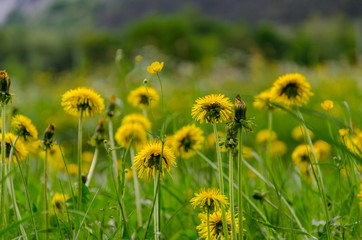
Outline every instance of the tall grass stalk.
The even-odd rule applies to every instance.
[[[233,155],[232,150],[230,150],[228,151],[229,159],[229,191],[230,209],[231,219],[232,235],[232,239],[237,239],[236,236],[236,227],[235,220],[234,201],[234,192],[233,181],[234,183],[233,176]]]
[[[137,172],[138,171],[134,170],[133,175],[134,184],[135,198],[136,204],[137,218],[137,222],[139,227],[142,226],[142,211],[140,197],[140,185],[138,179]],[[134,149],[132,146],[130,149],[130,154],[132,163],[133,163],[135,154]]]
[[[1,105],[2,109],[1,110],[1,127],[2,131],[1,152],[1,187],[0,208],[0,229],[5,229],[6,225],[6,218],[5,193],[5,177],[6,157],[6,145],[5,141],[6,125],[6,109],[5,105],[6,106],[5,102],[2,102]],[[3,236],[2,239],[4,239]]]
[[[224,194],[223,172],[221,155],[220,150],[219,142],[216,124],[217,123],[213,122],[213,127],[215,139],[216,148],[218,164],[219,172],[219,185],[221,193]],[[226,217],[225,210],[221,205],[222,217],[223,227],[224,235],[225,239],[228,240],[228,231]]]
[[[82,205],[82,184],[83,186],[82,179],[82,137],[82,131],[83,115],[83,111],[80,112],[78,127],[78,150],[77,154],[78,172],[78,193],[77,210],[80,211],[81,211]]]
[[[89,187],[92,177],[94,173],[95,168],[97,163],[98,155],[99,151],[98,146],[96,146],[93,157],[92,162],[87,178],[85,186]]]
[[[239,186],[238,193],[238,223],[240,240],[243,240],[243,199],[242,192],[243,186],[242,188],[243,182],[242,176],[243,174],[243,167],[242,152],[243,154],[242,145],[242,129],[241,127],[238,131],[239,136],[238,139],[238,182]]]

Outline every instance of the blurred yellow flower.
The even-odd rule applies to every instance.
[[[211,133],[207,136],[206,141],[206,147],[209,149],[215,149],[215,145],[216,146],[214,133]],[[218,137],[220,141],[220,137],[226,137],[226,134],[223,132],[219,131],[217,132],[218,136]],[[220,146],[220,150],[223,152],[227,151],[225,150],[227,149],[223,146]]]
[[[138,62],[142,61],[143,57],[140,55],[138,55],[135,57],[135,61]]]
[[[151,128],[151,122],[142,114],[136,113],[132,113],[134,114],[129,114],[125,116],[122,120],[122,125],[133,123],[138,123],[143,126],[145,130],[150,130]]]
[[[229,119],[230,115],[232,114],[232,110],[233,106],[229,99],[222,94],[212,94],[204,97],[199,98],[193,106],[192,111],[192,117],[196,120],[202,123],[206,120],[206,123],[220,123]]]
[[[88,117],[92,117],[100,114],[105,107],[104,100],[97,92],[90,88],[84,87],[78,87],[80,88],[70,90],[62,95],[62,100],[61,104],[64,108],[65,112],[71,115],[75,116],[79,116],[81,112]]]
[[[125,168],[125,174],[126,180],[130,181],[133,177],[134,173],[135,172],[131,169],[127,168],[126,170]]]
[[[283,142],[278,140],[271,142],[270,155],[273,156],[280,156],[280,157],[286,154],[287,150],[287,145]]]
[[[313,94],[311,91],[311,87],[309,83],[304,76],[298,73],[291,74],[286,74],[281,76],[275,81],[271,90],[271,100],[288,106],[295,105],[300,106],[304,104],[308,103],[309,99]]]
[[[271,111],[275,109],[275,107],[272,103],[271,98],[271,91],[269,88],[268,90],[262,92],[259,94],[260,95],[254,96],[254,101],[253,105],[255,108],[264,110]]]
[[[179,155],[183,158],[189,158],[196,154],[196,151],[201,149],[204,141],[203,131],[198,127],[196,127],[193,123],[192,125],[188,125],[183,127],[176,132],[173,137],[173,149],[177,155]]]
[[[339,135],[342,137],[348,136],[349,132],[349,129],[345,128],[346,129],[339,129]]]
[[[219,210],[221,205],[225,210],[229,205],[227,197],[225,195],[221,194],[220,190],[215,188],[209,188],[207,189],[201,189],[199,193],[195,193],[195,197],[194,197],[190,200],[191,204],[194,208],[198,207],[205,212],[209,212],[212,213]]]
[[[326,111],[332,109],[334,105],[333,101],[329,100],[325,100],[325,101],[321,103],[321,107]]]
[[[311,161],[310,158],[314,159],[313,158],[313,155],[312,155],[310,146],[309,145],[301,144],[302,145],[298,145],[294,150],[292,154],[292,159],[294,164],[300,169],[301,173],[306,174],[308,174],[310,165],[311,165]],[[316,149],[315,151],[316,157],[319,158],[319,153]]]
[[[259,131],[256,136],[256,142],[261,145],[262,145],[266,146],[269,139],[270,138],[272,142],[273,141],[277,139],[277,134],[273,131],[270,132],[268,129],[264,129]]]
[[[158,74],[163,69],[164,63],[165,62],[161,62],[161,63],[157,61],[153,62],[150,66],[147,67],[147,71],[151,74]]]
[[[127,123],[129,124],[121,125],[116,132],[115,137],[116,140],[119,145],[123,147],[127,148],[130,143],[131,139],[132,141],[132,145],[131,147],[135,146],[139,149],[140,149],[146,144],[147,140],[147,135],[143,125],[142,125],[138,123]]]
[[[321,161],[322,160],[325,159],[330,155],[331,149],[331,145],[326,142],[322,140],[318,140],[313,143],[314,149],[315,149],[319,152]]]
[[[67,194],[57,193],[56,192],[52,198],[51,202],[53,210],[52,213],[53,215],[55,210],[57,214],[63,212],[65,209],[66,211],[66,201],[71,197]]]
[[[68,163],[67,166],[68,171],[70,175],[74,175],[77,176],[78,174],[78,165],[73,163]]]
[[[147,145],[136,155],[134,159],[134,163],[131,169],[138,171],[138,178],[147,177],[150,181],[153,176],[159,172],[159,167],[162,148],[162,143],[156,139],[155,141],[151,142]],[[175,156],[172,150],[166,146],[163,147],[162,165],[161,174],[160,172],[161,179],[164,175],[165,168],[170,175],[171,167],[176,167]]]
[[[14,133],[18,136],[22,138],[22,140],[27,141],[36,140],[38,137],[38,132],[36,128],[32,123],[31,119],[23,115],[22,115],[18,114],[20,115],[15,115],[12,119],[11,123],[11,127]]]
[[[159,101],[159,96],[156,90],[150,87],[140,86],[140,87],[134,90],[132,90],[128,96],[127,101],[134,107],[140,108],[141,109],[145,109],[149,107],[150,105],[153,107],[157,105]]]
[[[305,130],[304,130],[303,126],[298,126],[293,129],[291,134],[292,138],[296,140],[297,141],[304,141],[305,134]],[[308,129],[307,130],[309,135],[312,140],[314,137],[314,136],[313,132]]]
[[[16,160],[16,155],[20,162],[21,161],[24,160],[27,156],[28,155],[28,151],[25,146],[22,140],[20,139],[18,139],[14,147],[13,163],[16,161]],[[16,137],[14,134],[10,133],[5,133],[5,145],[7,162],[9,157],[9,156],[12,145],[13,144]],[[2,138],[0,136],[0,143],[2,142]],[[1,150],[1,146],[0,144],[0,148]]]

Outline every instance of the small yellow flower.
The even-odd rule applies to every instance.
[[[17,115],[13,117],[11,122],[11,126],[15,134],[19,136],[25,141],[29,141],[34,140],[38,138],[38,132],[36,128],[32,123],[31,119],[23,115]]]
[[[221,194],[220,190],[215,188],[209,188],[207,189],[201,189],[200,193],[195,193],[195,197],[194,197],[190,200],[191,204],[194,208],[198,207],[205,212],[210,211],[210,213],[214,213],[212,212],[217,211],[220,209],[220,205],[225,209],[229,205],[227,197],[225,195]]]
[[[115,138],[118,144],[123,147],[127,148],[130,143],[131,139],[132,140],[132,144],[135,144],[132,146],[136,146],[139,149],[143,147],[146,144],[147,140],[147,136],[146,132],[144,128],[141,124],[137,123],[127,123],[129,124],[122,125],[119,127],[115,135]]]
[[[62,100],[61,104],[64,108],[65,112],[71,115],[75,116],[79,116],[81,112],[88,117],[92,117],[100,114],[105,107],[104,103],[104,99],[96,92],[92,89],[85,87],[78,87],[80,88],[70,90],[62,95]]]
[[[280,157],[284,155],[285,153],[286,155],[287,150],[287,146],[284,142],[280,141],[276,140],[278,141],[273,141],[271,144],[270,152],[271,156],[280,156]]]
[[[347,129],[339,129],[339,134],[341,137],[345,137],[349,135],[349,129],[345,128]]]
[[[157,105],[159,101],[159,95],[156,90],[150,87],[141,86],[141,87],[131,91],[127,99],[130,104],[134,107],[136,107],[140,109],[145,109],[149,107],[149,106],[153,107]]]
[[[18,139],[14,147],[13,163],[16,161],[16,157],[16,155],[20,162],[21,161],[24,160],[27,156],[28,155],[28,151],[25,146],[22,140],[20,139]],[[7,162],[9,157],[9,156],[12,145],[13,144],[16,137],[14,134],[10,133],[5,133],[5,145]],[[0,138],[0,143],[2,142],[2,138]],[[1,150],[1,146],[0,148]]]
[[[135,57],[135,61],[138,62],[142,61],[143,57],[140,55],[138,55]]]
[[[130,181],[133,177],[134,173],[135,172],[131,169],[127,168],[126,170],[125,168],[125,174],[126,180]]]
[[[163,69],[164,63],[165,62],[161,62],[161,63],[157,61],[153,62],[150,66],[147,67],[147,71],[151,74],[158,74]]]
[[[295,165],[300,169],[301,173],[306,174],[308,174],[310,165],[311,165],[311,161],[310,158],[314,159],[313,158],[313,157],[310,146],[308,145],[300,144],[302,145],[298,145],[294,150],[292,154],[292,159]],[[317,158],[319,158],[319,153],[315,148],[315,153]]]
[[[192,109],[192,117],[196,120],[202,123],[205,121],[212,124],[217,123],[228,120],[232,112],[233,105],[228,98],[227,98],[222,94],[212,94],[201,98],[197,99]]]
[[[68,171],[70,175],[76,175],[74,176],[78,175],[78,165],[73,163],[68,163],[67,166]]]
[[[164,177],[165,168],[170,175],[171,167],[176,167],[175,156],[172,150],[165,145],[162,152],[162,143],[156,139],[155,141],[151,142],[147,145],[136,155],[134,159],[134,163],[132,169],[138,171],[139,178],[146,176],[150,181],[156,173],[158,176],[159,169],[161,151],[163,154],[162,161],[162,167],[160,175],[162,179],[163,175]]]
[[[271,90],[271,100],[288,106],[295,105],[300,106],[304,104],[308,103],[309,99],[313,94],[311,91],[311,87],[309,83],[304,76],[298,73],[292,74],[286,74],[281,76],[275,81]]]
[[[333,101],[329,100],[325,100],[325,101],[321,103],[321,107],[326,111],[327,111],[333,108],[334,106],[334,105]]]
[[[175,152],[183,158],[189,158],[196,154],[196,151],[201,149],[204,141],[203,132],[199,127],[196,127],[193,123],[192,125],[188,125],[183,127],[176,132],[173,137],[173,148]]]
[[[272,142],[273,141],[277,139],[277,134],[273,131],[271,132],[267,129],[263,129],[265,130],[261,130],[257,133],[256,138],[257,143],[261,145],[262,145],[266,146],[269,139],[270,138]]]
[[[150,130],[151,128],[151,123],[143,114],[133,113],[134,114],[129,114],[125,116],[122,120],[122,125],[133,123],[137,123],[143,126],[145,130]]]
[[[326,142],[322,140],[317,140],[317,141],[313,143],[314,149],[315,149],[319,152],[320,156],[321,159],[325,159],[330,155],[331,149],[331,145]]]
[[[52,212],[54,215],[54,211],[58,212],[57,213],[57,214],[63,212],[65,209],[66,211],[66,201],[71,197],[67,194],[57,193],[55,193],[53,197],[51,202],[53,210]]]
[[[271,111],[275,109],[275,107],[272,103],[271,98],[271,90],[269,89],[267,90],[262,92],[258,95],[253,98],[255,99],[253,105],[255,108],[264,110]]]
[[[298,126],[293,129],[291,134],[292,138],[296,140],[297,141],[304,141],[305,134],[305,130],[304,130],[303,126]],[[313,132],[308,129],[307,128],[308,132],[308,133],[312,140],[314,137],[314,136]]]
[[[171,150],[173,147],[174,138],[173,135],[167,135],[166,137],[165,146],[169,147]]]

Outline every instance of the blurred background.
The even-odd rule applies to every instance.
[[[150,78],[145,69],[152,61],[165,61],[163,79],[167,90],[165,94],[170,110],[188,115],[194,99],[202,94],[223,90],[230,98],[240,91],[250,106],[256,93],[271,86],[272,82],[281,74],[297,71],[306,75],[316,93],[314,98],[316,107],[325,98],[349,102],[351,108],[360,114],[361,65],[362,43],[362,5],[360,0],[324,0],[320,1],[264,0],[196,0],[151,1],[139,0],[0,0],[0,69],[7,69],[12,79],[15,96],[12,107],[32,118],[35,123],[45,128],[50,120],[65,129],[74,125],[63,117],[64,113],[60,105],[60,95],[70,88],[84,85],[95,88],[107,99],[112,94],[116,94],[124,103],[130,89],[142,84],[144,78]],[[158,90],[158,85],[151,81],[151,85]],[[191,116],[183,121],[191,121]]]

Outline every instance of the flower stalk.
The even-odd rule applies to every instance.
[[[137,219],[138,227],[142,226],[142,210],[140,198],[140,187],[136,170],[134,170],[133,174],[133,178],[134,182],[136,207],[137,215]],[[134,149],[132,146],[130,149],[131,160],[134,165],[134,155],[135,157]]]
[[[83,115],[83,111],[82,109],[79,116],[78,129],[78,150],[77,155],[78,173],[78,193],[77,210],[80,211],[81,211],[82,205],[82,184],[83,186],[82,177],[82,131]]]

